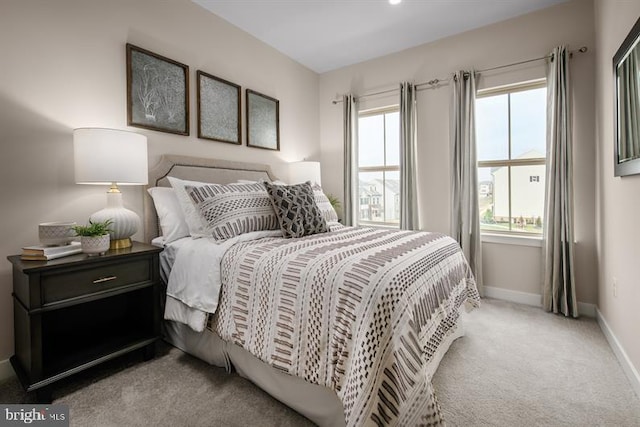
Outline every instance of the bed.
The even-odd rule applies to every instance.
[[[431,381],[437,366],[452,342],[463,334],[461,319],[465,311],[479,305],[479,298],[470,269],[456,242],[442,234],[347,227],[330,222],[328,232],[291,239],[280,238],[279,231],[257,231],[240,235],[221,243],[211,243],[211,239],[180,238],[170,243],[162,243],[157,211],[151,197],[145,197],[145,239],[166,247],[161,257],[162,275],[168,284],[165,314],[165,338],[173,345],[211,364],[235,370],[273,396],[321,426],[400,425],[439,425],[444,423]],[[243,180],[273,182],[276,178],[268,165],[165,155],[149,173],[149,187],[170,187],[169,177],[206,183],[231,184]]]

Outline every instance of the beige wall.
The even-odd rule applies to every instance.
[[[0,85],[0,198],[0,257],[19,252],[22,245],[37,241],[37,224],[44,221],[71,220],[82,222],[105,202],[101,187],[74,185],[71,129],[89,125],[126,129],[125,66],[124,43],[130,42],[189,65],[191,81],[191,137],[186,137],[130,128],[149,137],[149,161],[152,166],[162,152],[271,163],[277,167],[284,162],[306,158],[323,160],[323,184],[329,193],[342,194],[342,145],[341,104],[331,105],[331,100],[345,92],[363,93],[392,88],[402,79],[418,82],[447,77],[453,70],[473,67],[480,69],[541,56],[560,43],[575,48],[587,44],[591,52],[573,58],[576,185],[576,220],[578,300],[595,304],[600,282],[599,307],[636,364],[640,368],[640,347],[630,325],[640,324],[631,304],[638,299],[636,258],[640,254],[638,228],[626,226],[637,222],[632,213],[637,204],[640,177],[614,178],[611,164],[612,130],[611,90],[609,76],[611,56],[637,17],[640,4],[634,1],[596,1],[598,40],[594,48],[594,20],[591,0],[576,0],[538,12],[319,76],[187,0],[156,1],[152,0],[74,1],[3,0],[0,15],[0,52],[3,58]],[[282,152],[271,152],[196,139],[195,74],[197,68],[280,99]],[[423,229],[449,232],[449,200],[448,136],[449,86],[419,92],[419,186]],[[485,243],[485,279],[488,286],[539,294],[541,263],[538,248]],[[0,362],[13,353],[10,264],[0,260]],[[536,63],[483,74],[478,87],[488,87],[544,77],[544,64]],[[598,257],[601,268],[598,276],[596,257],[595,186],[594,63],[600,74],[597,82],[598,192]],[[143,192],[140,188],[125,188],[125,205],[141,213]],[[394,96],[368,98],[361,107],[368,108],[396,103]],[[614,298],[609,283],[614,275],[618,278],[619,297]]]
[[[152,166],[162,152],[279,164],[304,158],[319,159],[318,129],[318,78],[316,74],[187,0],[156,1],[152,0],[61,0],[51,1],[29,0],[1,0],[0,14],[0,173],[0,362],[13,354],[13,327],[10,265],[4,257],[19,252],[22,246],[37,242],[37,224],[44,221],[73,220],[84,223],[91,213],[103,207],[106,188],[75,185],[73,174],[72,128],[94,126],[126,129],[125,43],[129,42],[188,65],[190,69],[191,137],[180,136],[134,128],[129,128],[148,136],[149,162]],[[196,139],[195,74],[196,68],[280,99],[281,152],[274,152]],[[142,188],[124,188],[125,205],[142,213]]]
[[[576,0],[547,9],[459,35],[321,75],[320,80],[320,121],[323,170],[322,184],[329,192],[342,195],[342,104],[332,105],[330,101],[341,94],[351,92],[358,94],[375,92],[395,87],[402,79],[420,83],[436,78],[445,79],[456,69],[482,69],[544,56],[557,45],[566,44],[573,50],[585,45],[591,49],[588,53],[575,55],[572,61],[574,93],[575,179],[575,226],[578,300],[582,302],[596,303],[596,280],[595,195],[595,150],[593,117],[594,105],[593,3],[588,0]],[[418,94],[418,181],[420,197],[421,224],[423,229],[448,233],[450,212],[449,173],[449,110],[450,87],[424,90]],[[528,293],[541,294],[541,269],[540,248],[486,243],[484,261],[485,285]],[[545,77],[545,64],[540,62],[484,73],[479,82],[479,89]],[[397,94],[366,98],[360,108],[397,104]],[[527,265],[527,276],[522,274],[522,265]]]
[[[596,0],[595,5],[596,53],[596,87],[597,167],[598,172],[597,183],[598,208],[597,213],[599,274],[598,279],[598,306],[601,313],[624,349],[637,371],[640,371],[640,311],[638,304],[640,297],[640,175],[618,178],[614,177],[613,162],[613,143],[614,127],[612,60],[614,54],[640,15],[640,1]],[[617,278],[617,297],[613,295],[613,277]]]

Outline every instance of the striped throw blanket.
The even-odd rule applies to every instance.
[[[431,382],[439,345],[455,333],[462,305],[466,302],[477,307],[479,298],[472,273],[457,243],[447,236],[436,233],[341,227],[335,231],[295,239],[269,238],[235,244],[224,255],[221,266],[222,290],[219,307],[211,327],[224,339],[243,347],[263,361],[287,373],[334,390],[344,405],[346,426],[379,425],[390,426],[439,425],[443,423]]]

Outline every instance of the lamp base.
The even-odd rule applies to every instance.
[[[111,240],[110,244],[110,248],[111,250],[128,248],[132,246],[132,242],[131,238],[122,238],[124,239]]]
[[[138,230],[140,222],[138,215],[134,212],[123,207],[122,200],[122,194],[119,192],[113,192],[111,190],[107,194],[107,207],[91,215],[89,219],[93,222],[103,222],[109,220],[111,221],[110,230],[111,240],[110,249],[116,249],[127,248],[132,246],[131,236]]]

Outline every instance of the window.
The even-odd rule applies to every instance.
[[[377,225],[399,227],[400,213],[399,141],[399,112],[397,107],[388,108],[361,112],[359,118],[358,127],[358,197],[360,201],[358,217],[358,223],[362,225]]]
[[[479,203],[481,231],[537,234],[541,234],[544,217],[544,207],[546,159],[546,84],[543,80],[506,88],[480,91],[476,100],[476,130],[478,167]]]

